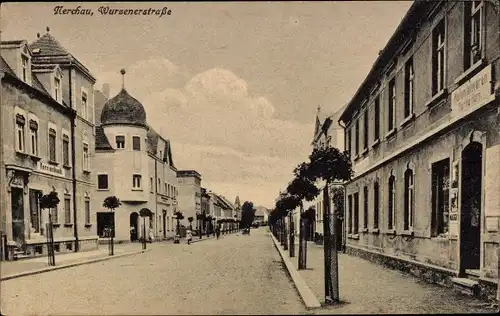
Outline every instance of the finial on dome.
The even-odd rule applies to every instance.
[[[48,34],[50,31],[50,29],[47,25],[46,30]]]
[[[37,36],[37,38],[40,38],[40,33],[38,31]]]
[[[122,76],[122,89],[126,89],[124,87],[125,82],[123,81],[125,80],[124,77],[124,76],[126,73],[125,69],[122,68],[120,71],[120,72]]]

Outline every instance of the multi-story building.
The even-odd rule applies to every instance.
[[[96,218],[97,224],[96,230],[98,235],[103,237],[105,228],[114,227],[116,239],[134,241],[144,236],[148,237],[152,234],[154,239],[159,240],[171,237],[175,234],[175,221],[174,216],[177,206],[177,194],[178,196],[176,169],[173,161],[170,141],[160,135],[147,123],[146,112],[142,104],[128,93],[124,86],[116,96],[108,100],[109,86],[105,85],[104,93],[96,92],[97,99],[96,110],[96,115],[100,117],[99,124],[96,128],[96,152],[95,173],[97,184],[95,196],[92,202],[92,216]],[[117,210],[107,210],[102,206],[104,199],[109,196],[116,196],[123,203]],[[153,215],[144,219],[140,218],[140,211],[144,208],[149,209]],[[126,72],[122,70],[122,77]]]
[[[322,113],[320,107],[318,107],[318,111],[316,116],[314,136],[311,144],[313,148],[333,147],[338,148],[341,152],[344,151],[344,131],[337,123],[338,120],[345,107],[340,109],[331,114],[326,115]],[[315,207],[315,222],[310,223],[309,231],[314,231],[316,236],[318,236],[321,241],[324,234],[324,229],[323,225],[324,221],[323,217],[325,211],[323,195],[324,196],[323,188],[327,184],[323,181],[318,181],[317,184],[321,191],[317,198],[311,202],[304,201],[304,209],[306,209],[312,205]],[[331,212],[333,213],[335,206],[333,203],[332,195],[333,195],[332,189],[336,187],[342,187],[341,183],[332,183],[329,190],[329,202]],[[342,221],[340,218],[337,223],[337,232],[342,232]],[[342,234],[337,234],[338,239],[337,244],[339,247],[342,243]],[[297,212],[297,217],[300,216]],[[298,223],[298,218],[296,220]]]
[[[194,170],[177,170],[178,194],[178,210],[183,213],[185,220],[190,217],[196,218],[196,214],[201,213],[201,174]]]
[[[75,251],[97,247],[97,238],[92,229],[93,223],[90,218],[90,201],[94,185],[91,178],[91,162],[93,158],[94,129],[93,120],[93,86],[96,80],[90,73],[72,54],[68,53],[54,37],[50,35],[47,27],[47,32],[30,45],[25,40],[1,42],[2,101],[2,157],[1,161],[2,195],[2,230],[6,233],[8,248],[20,250],[26,255],[43,254],[46,250],[46,234],[48,222],[48,210],[41,210],[37,199],[42,195],[53,191],[57,192],[60,200],[59,206],[51,211],[53,231],[56,252]]]
[[[499,9],[492,1],[419,1],[414,3],[385,47],[380,53],[371,70],[340,117],[346,131],[346,145],[354,164],[355,176],[347,185],[347,251],[401,268],[416,274],[444,282],[451,276],[474,279],[470,284],[480,283],[481,290],[497,283],[498,271],[497,250],[499,246],[500,186],[500,152],[498,78],[500,67]]]

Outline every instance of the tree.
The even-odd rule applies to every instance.
[[[314,200],[318,196],[320,191],[315,185],[312,180],[309,179],[308,170],[308,164],[304,163],[300,163],[294,170],[295,177],[287,188],[287,192],[297,197],[298,202],[298,206],[300,206],[300,213],[303,214],[303,200],[310,201]],[[299,241],[299,254],[298,263],[299,269],[306,269],[307,253],[307,242],[305,229],[307,224],[301,216],[300,220]],[[290,240],[291,247],[294,247],[294,240]],[[295,238],[292,234],[290,238]]]
[[[336,224],[334,219],[330,218],[331,211],[329,207],[329,189],[331,184],[336,181],[343,182],[351,179],[353,175],[352,163],[347,152],[342,152],[337,148],[328,146],[326,147],[315,148],[309,157],[309,163],[304,163],[295,170],[296,173],[314,182],[318,180],[324,180],[326,184],[323,189],[323,206],[325,211],[323,221],[324,234],[325,278],[325,301],[328,303],[339,301],[338,280],[338,260],[335,236]]]
[[[55,261],[54,242],[53,235],[52,214],[52,210],[56,208],[60,201],[57,192],[53,191],[45,195],[39,196],[39,204],[41,209],[48,209],[49,211],[48,218],[49,216],[49,222],[47,228],[47,235],[48,253],[48,257],[49,265],[55,266]]]
[[[245,227],[250,227],[253,222],[255,215],[256,210],[254,208],[253,202],[249,201],[245,201],[242,206],[241,209],[241,222],[244,228]]]
[[[115,196],[109,196],[103,200],[103,207],[107,208],[108,210],[113,211],[117,208],[121,206],[121,203],[119,199]],[[109,242],[109,253],[110,255],[114,255],[114,243],[113,239],[115,235],[114,218],[113,219],[112,227],[110,227],[109,236],[110,237]]]
[[[190,230],[192,230],[192,222],[194,219],[191,215],[189,218],[188,216],[189,227],[190,225]]]
[[[202,239],[203,232],[205,220],[206,219],[206,215],[203,211],[203,213],[197,213],[196,216],[197,221],[198,225],[199,233],[199,239]]]
[[[174,214],[175,217],[177,221],[176,229],[177,233],[175,234],[180,235],[180,221],[184,219],[184,216],[182,212],[178,211],[177,210]]]

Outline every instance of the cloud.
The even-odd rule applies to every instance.
[[[154,58],[132,65],[127,72],[126,83],[127,90],[143,104],[146,110],[148,122],[161,134],[172,141],[174,161],[179,169],[195,169],[203,175],[203,185],[230,198],[238,188],[241,194],[245,194],[259,204],[270,206],[281,186],[285,186],[292,178],[293,168],[307,157],[313,125],[275,119],[276,109],[265,96],[249,94],[247,82],[228,69],[212,68],[188,78],[179,67],[165,59]],[[119,76],[114,76],[118,78],[118,89],[121,85]],[[109,84],[117,85],[116,79]]]

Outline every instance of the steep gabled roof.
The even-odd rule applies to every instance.
[[[95,127],[96,134],[95,139],[95,149],[106,150],[111,150],[113,149],[106,135],[105,134],[103,129],[101,125],[99,125]]]
[[[30,45],[31,51],[35,51],[39,49],[40,51],[39,56],[50,56],[69,55],[69,52],[51,35],[47,31],[47,33],[40,37],[34,42]]]

